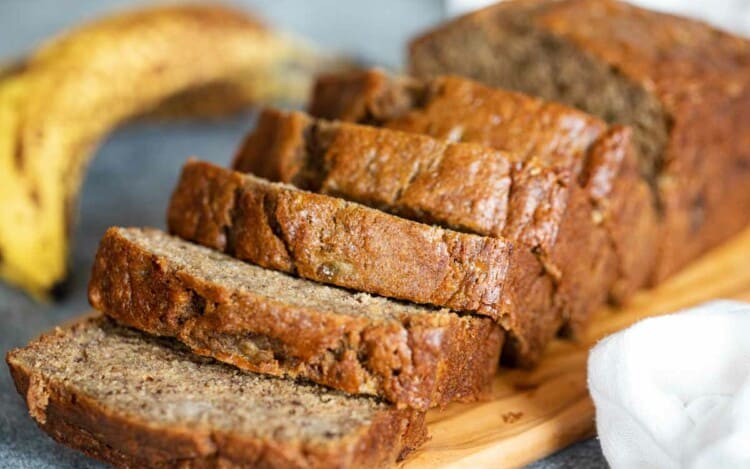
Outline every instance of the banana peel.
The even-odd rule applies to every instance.
[[[242,12],[213,4],[166,6],[120,14],[85,25],[49,42],[13,69],[0,74],[0,278],[19,286],[37,298],[47,298],[66,277],[69,249],[77,208],[77,196],[89,161],[99,142],[117,125],[142,115],[215,115],[233,111],[257,101],[292,101],[305,99],[311,76],[326,65],[327,60],[296,40],[276,34]]]

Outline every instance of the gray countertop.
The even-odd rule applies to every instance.
[[[72,254],[73,275],[70,295],[62,302],[47,305],[35,303],[16,290],[0,284],[0,352],[3,356],[10,348],[23,345],[38,334],[64,320],[87,310],[86,287],[95,249],[101,234],[111,225],[141,225],[163,227],[166,204],[179,169],[187,156],[194,155],[225,165],[243,135],[252,125],[252,115],[246,115],[214,122],[140,123],[123,128],[111,135],[98,151],[91,165],[81,197],[80,222]],[[371,1],[303,0],[246,0],[232,2],[258,11],[272,23],[311,39],[319,44],[355,55],[369,62],[393,68],[399,67],[407,37],[441,19],[442,9],[438,0]],[[45,38],[72,24],[135,3],[123,0],[0,0],[0,60],[24,54]],[[39,430],[28,415],[22,400],[16,393],[6,367],[0,367],[0,443],[0,468],[68,468],[101,467],[97,463],[54,442]],[[597,441],[592,439],[573,446],[533,465],[537,468],[569,467],[590,468],[606,466]]]

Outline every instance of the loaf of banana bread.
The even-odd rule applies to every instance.
[[[736,233],[750,222],[750,152],[746,151],[750,142],[750,41],[717,30],[701,22],[655,12],[612,0],[520,0],[503,2],[445,24],[415,39],[410,46],[409,70],[420,77],[456,74],[473,78],[493,86],[500,86],[567,103],[612,122],[632,125],[639,153],[640,170],[652,189],[661,218],[654,282],[662,280],[696,257]]]
[[[370,397],[348,395],[314,385],[249,373],[192,354],[177,342],[148,336],[99,317],[49,332],[23,348],[9,351],[7,361],[18,391],[25,399],[31,415],[40,427],[57,441],[117,467],[258,467],[275,468],[386,467],[395,465],[397,459],[426,440],[424,413],[410,409],[397,409]]]
[[[504,90],[490,88],[472,80],[453,76],[444,76],[423,80],[400,76],[390,76],[376,69],[326,75],[317,78],[309,110],[315,116],[426,134],[441,139],[479,143],[492,148],[514,152],[521,160],[540,159],[546,166],[570,168],[591,202],[591,219],[606,230],[616,259],[616,280],[610,285],[610,299],[622,303],[637,289],[648,284],[655,256],[657,231],[656,216],[647,185],[638,175],[636,154],[631,141],[631,131],[620,126],[609,127],[598,118],[559,104]],[[596,244],[579,237],[591,229],[588,222],[578,222],[576,233],[580,247],[589,246],[588,259],[578,250],[576,266],[565,263],[573,278],[586,277],[593,260],[606,255]],[[596,303],[601,287],[597,285],[578,285],[576,289]],[[602,278],[601,270],[594,275]]]

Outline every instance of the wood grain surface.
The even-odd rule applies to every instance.
[[[429,412],[428,417],[431,440],[402,463],[407,468],[465,467],[472,468],[520,467],[544,457],[581,439],[594,435],[594,408],[586,387],[586,361],[589,348],[602,338],[643,318],[672,312],[713,299],[728,298],[750,300],[750,230],[746,230],[728,243],[711,252],[658,288],[640,293],[624,308],[602,310],[597,314],[585,336],[578,344],[557,340],[551,345],[539,366],[534,371],[503,370],[496,376],[490,400],[471,404],[454,404],[444,410]]]

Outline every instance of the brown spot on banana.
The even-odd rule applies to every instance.
[[[31,200],[32,204],[38,207],[41,205],[41,200],[38,187],[35,185],[31,185],[29,188],[29,199]]]
[[[16,136],[13,153],[13,158],[16,169],[21,174],[24,170],[24,151],[23,140],[20,136]]]

